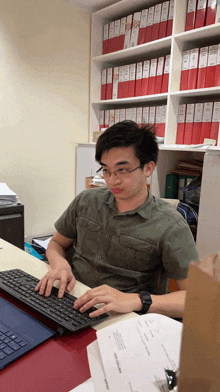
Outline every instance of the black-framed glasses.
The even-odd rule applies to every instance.
[[[125,168],[121,168],[117,170],[112,172],[102,167],[95,172],[105,179],[108,178],[110,178],[111,174],[114,174],[116,177],[121,179],[124,178],[128,177],[130,174],[131,173],[135,171],[140,168],[143,168],[144,165],[143,164],[131,170],[129,170]]]

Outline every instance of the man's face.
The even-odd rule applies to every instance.
[[[112,172],[114,172],[120,169],[126,169],[130,171],[140,166],[140,162],[135,154],[134,149],[131,145],[130,147],[117,147],[113,148],[106,152],[102,154],[101,160],[101,164],[104,169],[111,172],[112,174],[105,178],[106,184],[115,197],[116,202],[120,200],[129,201],[133,201],[140,196],[146,194],[147,197],[147,191],[146,178],[150,175],[153,170],[154,166],[153,162],[146,164],[143,168],[139,168],[130,173],[128,173],[124,176],[116,175]]]

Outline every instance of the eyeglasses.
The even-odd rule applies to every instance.
[[[102,167],[95,172],[100,175],[105,179],[108,178],[110,178],[111,174],[113,174],[118,178],[120,179],[129,177],[129,174],[134,171],[140,168],[143,168],[143,165],[141,165],[132,170],[129,170],[125,168],[121,168],[113,172],[110,171]]]

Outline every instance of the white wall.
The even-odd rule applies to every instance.
[[[6,182],[10,188],[18,194],[20,201],[25,205],[25,234],[29,237],[52,233],[54,229],[54,222],[75,196],[75,166],[76,144],[80,142],[84,143],[88,142],[89,96],[90,21],[90,16],[88,12],[70,4],[57,0],[1,0],[0,5],[0,156],[0,182]]]

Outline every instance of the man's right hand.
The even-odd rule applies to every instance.
[[[58,295],[59,299],[63,297],[65,290],[69,292],[74,288],[76,281],[71,269],[70,265],[65,258],[65,250],[73,244],[74,240],[63,236],[60,233],[56,232],[53,236],[48,245],[47,252],[46,252],[48,260],[52,269],[42,278],[36,287],[34,291],[39,291],[40,296],[41,295],[45,294],[45,297],[47,297],[51,294],[52,286],[56,280],[60,280],[60,285]]]
[[[62,298],[64,294],[65,291],[69,292],[74,288],[76,281],[76,280],[73,274],[70,266],[64,267],[65,266],[61,266],[47,272],[47,274],[42,278],[38,284],[35,289],[35,291],[39,291],[40,296],[41,295],[45,294],[45,297],[48,297],[51,293],[52,287],[54,283],[56,280],[60,280],[60,285],[58,294],[58,298]]]

